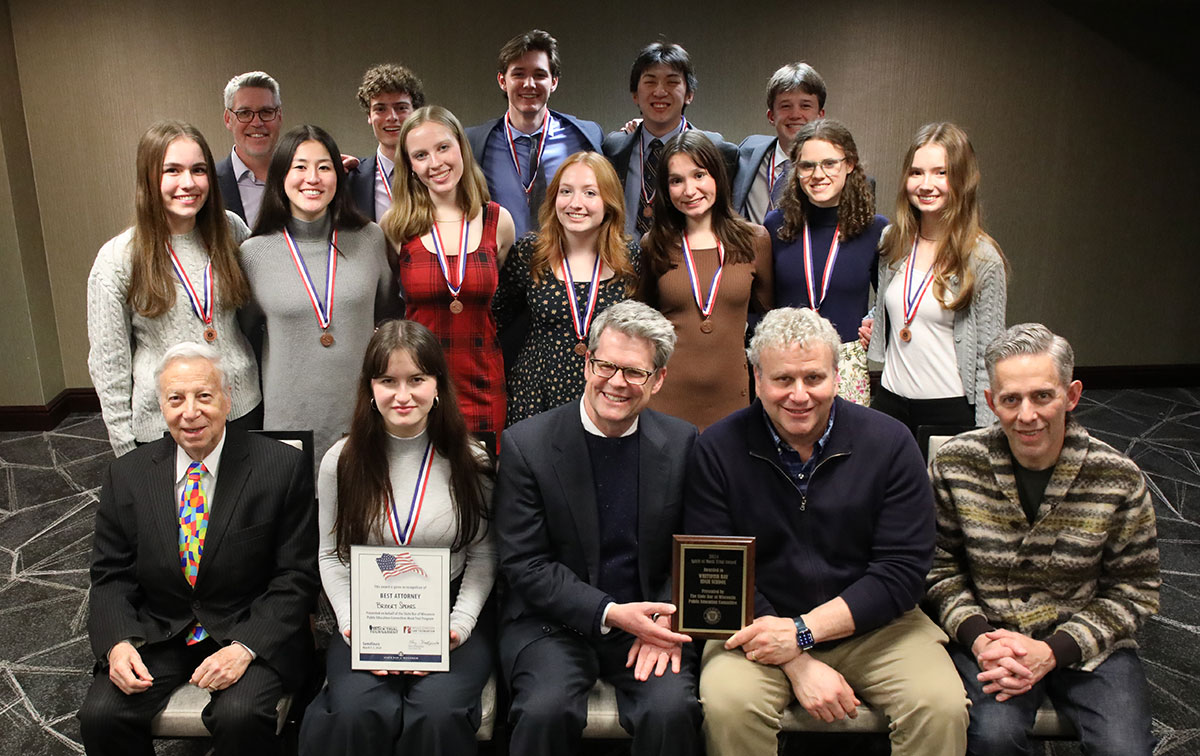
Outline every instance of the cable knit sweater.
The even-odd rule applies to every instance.
[[[928,598],[945,630],[968,648],[980,633],[997,628],[1013,630],[1050,643],[1061,666],[1075,664],[1090,672],[1117,649],[1137,646],[1134,634],[1146,618],[1158,610],[1160,578],[1154,509],[1141,471],[1130,459],[1092,436],[1068,414],[1065,442],[1033,524],[1029,523],[1019,501],[1008,440],[998,424],[958,436],[941,446],[931,466],[938,530],[933,566],[928,578]]]
[[[985,348],[1005,329],[1006,313],[1006,274],[1003,260],[995,247],[982,238],[968,257],[969,263],[975,274],[975,287],[970,304],[955,312],[954,329],[955,352],[958,369],[967,400],[974,405],[977,426],[987,426],[996,419],[987,404],[984,394],[988,381],[984,357]],[[867,355],[870,360],[884,363],[890,334],[887,309],[882,304],[889,285],[898,274],[901,286],[903,281],[902,269],[907,256],[898,260],[880,259],[873,335]],[[949,290],[956,295],[959,283],[956,275],[949,278]],[[882,232],[885,240],[893,227],[889,226]]]
[[[351,628],[350,568],[338,558],[335,525],[338,508],[337,489],[337,465],[345,443],[344,439],[334,444],[321,463],[318,481],[320,544],[319,562],[322,584],[338,619],[339,630],[344,641],[346,631]],[[451,579],[463,578],[450,615],[449,624],[464,644],[472,632],[495,580],[497,563],[497,548],[489,523],[484,521],[478,536],[463,549],[451,552]],[[419,518],[414,527],[411,545],[415,547],[451,547],[458,533],[458,524],[450,493],[450,465],[446,459],[435,454]],[[428,435],[424,432],[413,438],[400,438],[388,435],[386,448],[390,481],[400,512],[406,512],[418,477]],[[383,518],[367,545],[395,544]],[[490,501],[492,485],[489,479],[485,485],[485,501]]]
[[[175,303],[165,314],[151,319],[135,313],[126,301],[132,273],[132,227],[102,245],[87,280],[88,365],[114,452],[118,457],[135,448],[135,442],[150,442],[161,438],[167,428],[159,407],[155,368],[167,349],[183,341],[203,342],[204,325],[193,311],[186,290],[174,275]],[[261,404],[258,366],[249,343],[236,324],[236,310],[223,306],[218,282],[214,282],[215,304],[212,323],[219,336],[213,345],[221,354],[223,367],[232,389],[232,404],[229,419],[239,418]],[[204,268],[210,258],[198,231],[171,237],[172,247],[201,299]],[[250,235],[245,223],[232,212],[226,211],[235,241],[239,243]]]
[[[243,327],[255,340],[264,327],[262,357],[264,428],[270,430],[313,430],[315,459],[321,459],[334,442],[348,431],[355,400],[355,387],[364,354],[378,318],[388,313],[392,281],[383,232],[376,224],[370,223],[357,230],[340,230],[332,321],[328,332],[336,339],[330,347],[323,347],[317,317],[281,232],[248,239],[242,246],[243,265],[252,290],[252,301],[242,314]],[[288,225],[320,299],[324,303],[330,233],[328,213],[312,224],[292,218]]]

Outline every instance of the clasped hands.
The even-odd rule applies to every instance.
[[[830,666],[801,651],[797,644],[795,623],[790,617],[762,616],[730,637],[725,643],[725,649],[742,648],[748,660],[761,664],[777,666],[784,672],[799,703],[814,718],[830,723],[847,717],[855,718],[860,701],[843,676]]]
[[[981,670],[976,679],[985,684],[982,692],[995,695],[997,701],[1002,702],[1027,692],[1050,671],[1057,665],[1051,646],[1046,643],[1012,631],[1000,629],[987,632],[978,636],[973,643],[971,649]]]
[[[248,649],[237,643],[231,643],[205,658],[192,674],[189,681],[193,685],[214,692],[227,688],[239,680],[253,659]],[[125,694],[130,695],[143,692],[152,686],[153,678],[136,648],[128,641],[122,641],[113,646],[108,655],[109,677],[113,684]]]
[[[690,636],[670,631],[670,617],[676,612],[676,607],[670,603],[650,602],[631,602],[622,604],[613,603],[609,608],[604,622],[610,627],[623,630],[636,637],[627,655],[626,668],[633,668],[635,679],[645,682],[651,674],[661,677],[669,667],[674,674],[681,670],[682,643],[692,642]]]

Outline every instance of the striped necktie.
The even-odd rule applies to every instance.
[[[645,193],[639,196],[639,202],[638,215],[636,219],[636,228],[639,234],[645,234],[652,224],[652,206],[645,201],[646,194],[653,198],[657,184],[657,178],[659,163],[664,143],[657,139],[650,141],[649,149],[643,164],[642,184],[645,189]],[[651,213],[648,218],[647,208],[651,208]]]
[[[201,475],[208,472],[202,463],[193,461],[188,467],[180,505],[179,550],[182,570],[190,585],[194,586],[197,578],[199,562],[203,552],[203,546],[208,524],[209,513],[206,498],[201,480]],[[207,631],[197,622],[188,632],[186,641],[189,646],[199,642],[208,636]]]

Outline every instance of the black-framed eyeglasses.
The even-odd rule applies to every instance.
[[[818,162],[804,161],[799,161],[794,165],[799,176],[806,178],[812,176],[816,168],[820,167],[826,176],[833,176],[838,175],[841,171],[842,165],[847,158],[844,157],[840,158],[830,158],[822,160]]]
[[[236,110],[228,109],[236,118],[240,123],[251,123],[257,115],[262,122],[268,122],[277,118],[281,110],[278,106],[272,108],[264,108],[257,110],[247,109],[249,108]]]
[[[644,369],[630,366],[620,366],[608,361],[598,359],[593,357],[589,359],[589,365],[593,373],[602,378],[608,379],[614,377],[618,369],[622,373],[624,380],[631,385],[645,385],[658,369],[648,371]]]

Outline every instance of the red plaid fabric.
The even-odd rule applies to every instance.
[[[468,255],[464,281],[459,297],[465,309],[454,315],[449,308],[452,299],[435,255],[423,245],[419,237],[409,240],[399,251],[399,280],[405,297],[407,317],[428,327],[439,339],[445,353],[460,405],[470,432],[499,432],[503,429],[506,411],[505,380],[502,355],[491,305],[498,281],[496,232],[500,205],[490,201],[484,211],[484,230],[479,247]],[[451,268],[457,262],[451,257]]]

